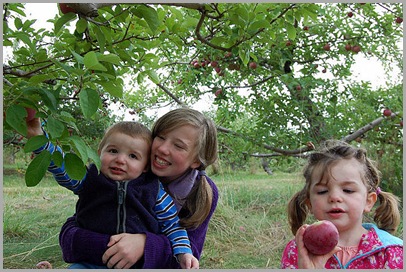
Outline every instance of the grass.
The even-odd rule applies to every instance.
[[[293,238],[287,222],[286,207],[288,201],[292,194],[302,187],[301,180],[298,173],[276,173],[270,176],[258,171],[256,174],[248,173],[239,173],[216,175],[210,175],[218,187],[220,196],[218,206],[210,224],[200,264],[201,269],[224,269],[279,268],[282,252],[287,242]],[[59,231],[66,219],[73,214],[76,198],[71,192],[57,185],[53,178],[48,177],[37,186],[32,188],[26,188],[23,175],[12,171],[7,171],[3,183],[4,212],[3,217],[4,231],[3,238],[3,268],[10,269],[33,268],[38,261],[47,260],[52,263],[54,268],[66,268],[67,264],[62,259],[58,241]]]

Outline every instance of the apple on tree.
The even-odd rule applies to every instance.
[[[59,7],[62,13],[65,14],[69,13],[70,12],[76,13],[76,10],[64,3],[59,3]]]
[[[392,112],[390,109],[386,109],[383,111],[383,115],[387,117],[391,116]]]
[[[34,119],[35,118],[36,110],[32,108],[25,108],[25,109],[27,113],[26,121],[28,122]]]
[[[338,231],[335,225],[331,222],[327,220],[322,220],[314,223],[308,226],[305,230],[303,236],[303,241],[305,246],[309,252],[315,255],[324,255],[332,251],[336,247],[338,243],[339,235]]]
[[[254,69],[258,68],[257,67],[257,63],[255,62],[250,62],[249,64],[249,68]]]

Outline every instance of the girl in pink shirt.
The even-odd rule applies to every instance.
[[[295,236],[286,246],[283,253],[281,268],[303,268],[314,269],[318,268],[341,269],[390,269],[403,269],[403,241],[394,235],[400,222],[399,201],[395,195],[387,192],[382,192],[379,187],[381,175],[371,160],[367,158],[365,150],[353,147],[345,142],[337,141],[327,141],[324,149],[309,156],[308,164],[304,170],[305,184],[304,188],[293,196],[289,203],[289,221],[292,232]],[[339,232],[339,239],[338,246],[326,255],[313,255],[305,247],[303,241],[303,233],[308,225],[304,223],[309,212],[318,220],[329,220],[336,226]],[[363,223],[364,213],[373,212],[376,225],[371,223]],[[379,198],[379,206],[373,211],[374,205]]]

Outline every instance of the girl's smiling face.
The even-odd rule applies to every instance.
[[[364,172],[363,167],[355,158],[350,159],[342,159],[335,162],[328,168],[328,173],[323,173],[320,166],[316,167],[312,175],[312,181],[309,194],[310,200],[309,206],[311,211],[318,220],[328,220],[334,223],[340,232],[351,229],[358,228],[362,226],[363,213],[371,210],[377,198],[376,193],[368,193],[362,177]]]
[[[189,168],[196,168],[200,166],[200,163],[197,158],[197,142],[199,130],[191,125],[183,125],[171,131],[158,134],[153,140],[151,151],[151,168],[154,174],[160,177],[160,181],[172,181],[185,173]]]

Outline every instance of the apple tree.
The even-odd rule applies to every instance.
[[[157,112],[151,113],[151,109],[167,107],[192,107],[204,100],[202,110],[213,118],[218,126],[221,161],[240,168],[249,157],[269,158],[273,161],[304,156],[326,139],[335,138],[365,146],[382,167],[386,189],[393,190],[402,186],[403,121],[402,116],[403,15],[401,3],[236,3],[108,4],[102,3],[84,4],[59,4],[59,13],[50,21],[55,25],[52,31],[32,28],[35,20],[27,19],[23,3],[3,3],[4,33],[2,46],[12,49],[12,57],[3,62],[4,132],[25,134],[25,108],[34,108],[43,120],[51,140],[61,144],[71,160],[69,169],[77,176],[82,175],[85,163],[89,160],[97,161],[97,157],[80,126],[96,124],[106,125],[118,118],[108,119],[111,113],[107,105],[115,102],[135,117],[150,124],[155,120]],[[382,86],[376,87],[373,82],[356,80],[353,68],[359,57],[378,60],[382,64],[389,79]],[[35,170],[29,172],[39,181],[49,160],[49,155],[45,160],[37,161]],[[43,143],[44,138],[40,137],[27,142],[25,151],[29,152]],[[363,67],[372,71],[375,67]],[[100,116],[107,118],[102,123]]]

